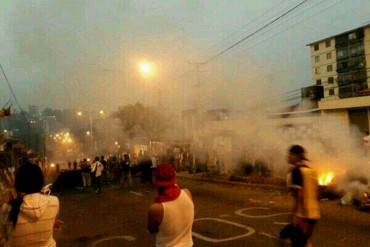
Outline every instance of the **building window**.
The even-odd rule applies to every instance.
[[[326,43],[326,47],[330,47],[331,45],[331,40],[326,40],[325,45]]]
[[[332,72],[333,70],[333,66],[331,65],[327,65],[327,72]]]
[[[320,74],[320,69],[321,68],[317,67],[315,69],[315,74]]]
[[[316,80],[316,85],[321,85],[322,83],[321,79],[317,79],[319,80]]]
[[[320,56],[315,56],[315,62],[318,63],[320,62]]]
[[[317,51],[319,50],[319,44],[315,44],[314,46],[314,50]]]
[[[327,61],[328,59],[329,61],[332,57],[332,53],[330,52],[326,54]]]
[[[354,33],[350,33],[348,36],[348,38],[349,40],[353,40],[357,38],[357,36],[355,32]]]
[[[335,83],[334,82],[334,78],[333,77],[329,77],[328,79],[328,83],[331,84]]]
[[[335,92],[333,88],[332,88],[330,89],[329,90],[329,96],[331,96],[335,95]]]

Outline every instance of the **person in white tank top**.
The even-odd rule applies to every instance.
[[[155,234],[157,247],[189,247],[193,246],[192,233],[192,227],[194,219],[194,206],[190,191],[186,189],[181,190],[176,183],[176,176],[174,168],[171,164],[161,164],[156,171],[156,176],[155,185],[158,189],[158,195],[155,200],[155,202],[150,208],[148,214],[148,229],[150,233]]]

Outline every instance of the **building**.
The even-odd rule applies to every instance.
[[[336,116],[349,126],[354,125],[363,133],[369,132],[370,114],[369,110],[370,104],[370,24],[313,42],[308,45],[311,51],[312,72],[313,84],[322,86],[324,90],[323,98],[318,103],[318,108],[325,114],[331,114]]]

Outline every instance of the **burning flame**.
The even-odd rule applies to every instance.
[[[331,184],[335,176],[334,172],[326,172],[328,173],[324,173],[320,174],[319,179],[319,185],[323,186],[327,186],[327,185]]]

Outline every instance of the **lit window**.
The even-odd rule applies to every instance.
[[[327,61],[328,59],[329,61],[332,57],[332,53],[330,52],[326,54]]]
[[[327,65],[327,72],[329,72],[333,71],[333,66],[331,65]]]

